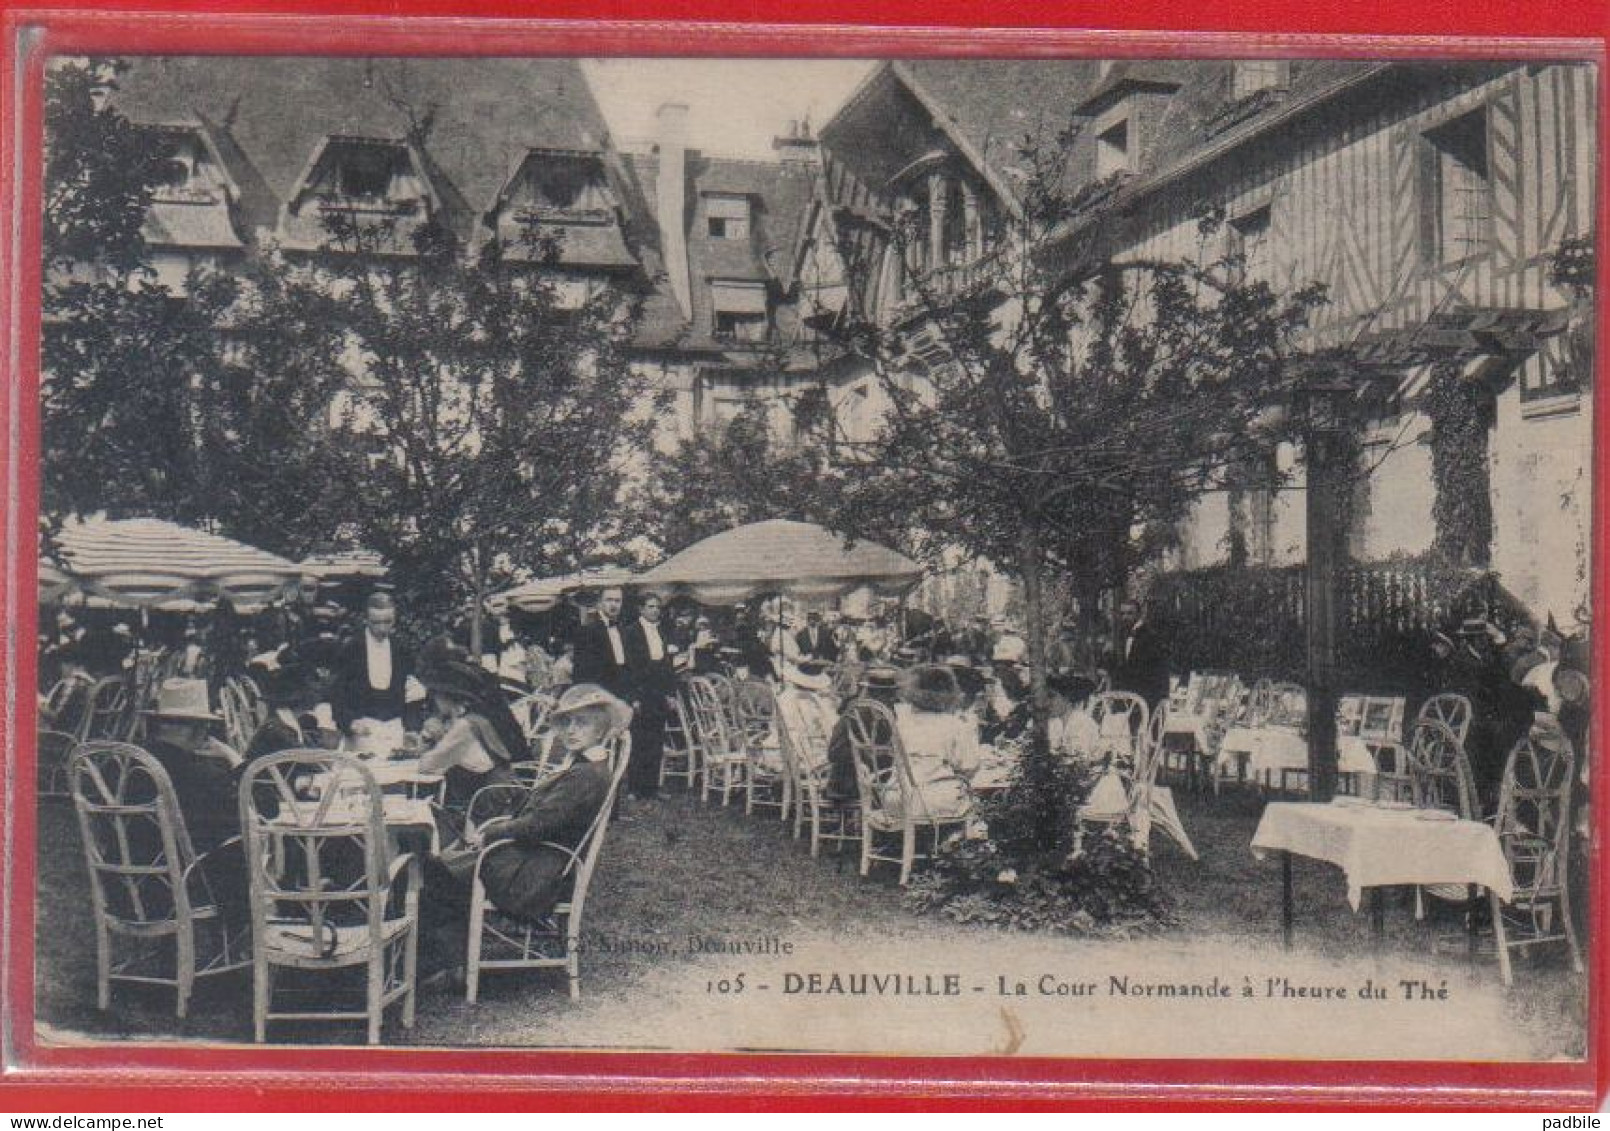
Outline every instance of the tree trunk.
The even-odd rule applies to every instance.
[[[472,554],[472,568],[474,579],[474,594],[472,612],[470,650],[473,662],[477,664],[481,663],[483,634],[482,615],[486,593],[487,573],[485,566],[485,556],[481,547],[478,543]]]
[[[1035,750],[1049,749],[1049,713],[1046,662],[1047,647],[1045,637],[1044,599],[1041,572],[1043,563],[1039,533],[1030,520],[1024,520],[1020,527],[1018,543],[1018,570],[1023,584],[1025,637],[1029,653],[1031,698]]]
[[[1338,596],[1342,532],[1339,528],[1336,494],[1346,486],[1338,483],[1328,435],[1316,431],[1307,438],[1306,528],[1307,544],[1306,594],[1307,727],[1308,731],[1310,799],[1328,802],[1334,795],[1337,780],[1336,703],[1335,675],[1337,664]]]

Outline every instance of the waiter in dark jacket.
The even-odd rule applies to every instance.
[[[1112,682],[1115,690],[1128,691],[1138,695],[1151,705],[1167,697],[1169,690],[1169,668],[1166,648],[1163,640],[1138,603],[1126,600],[1120,608],[1120,630],[1112,663]]]
[[[823,626],[820,612],[812,610],[807,613],[805,627],[796,634],[796,641],[803,657],[831,663],[839,660],[839,649],[832,633]]]
[[[575,637],[575,655],[572,679],[573,684],[597,684],[628,703],[633,699],[630,668],[623,627],[620,621],[624,593],[616,586],[601,591],[596,618],[581,625]]]
[[[631,701],[634,711],[631,725],[632,747],[626,780],[629,795],[635,798],[654,797],[658,792],[659,771],[663,752],[665,726],[671,709],[670,702],[676,691],[674,649],[661,630],[662,596],[647,592],[639,599],[639,618],[624,629],[624,640],[630,672]]]
[[[366,601],[364,630],[337,656],[330,694],[333,717],[338,728],[345,734],[351,734],[355,723],[365,719],[381,723],[401,722],[406,709],[407,679],[413,674],[411,659],[392,637],[397,621],[396,603],[388,593],[375,593]]]

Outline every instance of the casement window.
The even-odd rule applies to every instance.
[[[705,207],[708,233],[711,238],[729,240],[749,239],[751,222],[750,205],[748,197],[740,195],[712,195],[705,197]]]
[[[1484,106],[1424,131],[1420,136],[1419,169],[1419,238],[1422,262],[1430,266],[1455,263],[1484,252],[1491,241],[1492,185],[1486,110]]]

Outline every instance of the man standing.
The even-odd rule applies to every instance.
[[[366,600],[364,631],[337,656],[330,694],[332,713],[338,729],[357,739],[381,729],[394,730],[397,744],[401,745],[404,713],[407,705],[407,682],[412,673],[411,659],[392,637],[398,620],[395,602],[388,593],[375,593]]]
[[[805,627],[795,636],[802,657],[831,663],[839,659],[838,647],[831,633],[824,628],[820,612],[811,609],[807,614]]]
[[[596,618],[581,625],[575,638],[575,654],[571,682],[578,684],[592,683],[603,687],[628,703],[634,698],[628,657],[620,619],[624,596],[620,588],[612,587],[601,591]]]
[[[1141,605],[1131,599],[1123,603],[1120,609],[1118,638],[1112,666],[1112,681],[1115,689],[1136,693],[1153,706],[1160,700],[1167,697],[1169,688],[1168,660],[1163,640],[1147,619]]]
[[[634,712],[631,724],[632,746],[626,781],[629,795],[636,798],[654,797],[657,793],[665,727],[676,685],[672,650],[661,631],[662,599],[658,594],[647,593],[640,600],[638,620],[625,629],[624,636]]]

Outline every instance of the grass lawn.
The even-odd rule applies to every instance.
[[[1410,901],[1389,899],[1386,937],[1375,946],[1367,917],[1350,912],[1340,870],[1299,859],[1295,866],[1297,946],[1280,948],[1279,864],[1254,859],[1248,847],[1263,801],[1231,790],[1219,798],[1178,795],[1182,817],[1202,857],[1194,863],[1156,835],[1155,866],[1178,907],[1178,923],[1153,938],[1123,941],[1010,934],[910,915],[887,867],[861,880],[851,853],[812,860],[771,815],[745,818],[740,809],[705,808],[681,795],[640,807],[634,820],[611,827],[587,911],[582,1001],[572,1003],[557,973],[489,973],[475,1007],[445,984],[422,989],[414,1032],[388,1021],[386,1043],[701,1049],[782,1049],[967,1053],[1010,1051],[1051,1055],[1295,1056],[1552,1060],[1583,1055],[1587,985],[1557,947],[1519,965],[1514,989],[1500,987],[1496,959],[1435,951],[1439,925],[1415,921]],[[93,933],[86,876],[71,810],[57,801],[41,811],[37,1012],[49,1040],[119,1039],[247,1042],[251,1038],[249,974],[232,975],[200,990],[184,1026],[173,1017],[171,991],[116,988],[110,1013],[95,1008]],[[956,976],[960,997],[857,998],[792,991],[808,975],[858,972]],[[1129,997],[1112,989],[1114,976],[1128,983],[1219,979],[1235,989],[1235,1000],[1221,1003]],[[1300,986],[1390,986],[1390,999],[1366,1004],[1268,1001],[1269,976]],[[363,1040],[359,1026],[272,1028],[272,1040],[351,1044]],[[1408,977],[1448,986],[1446,1003],[1405,1002],[1398,982]]]

